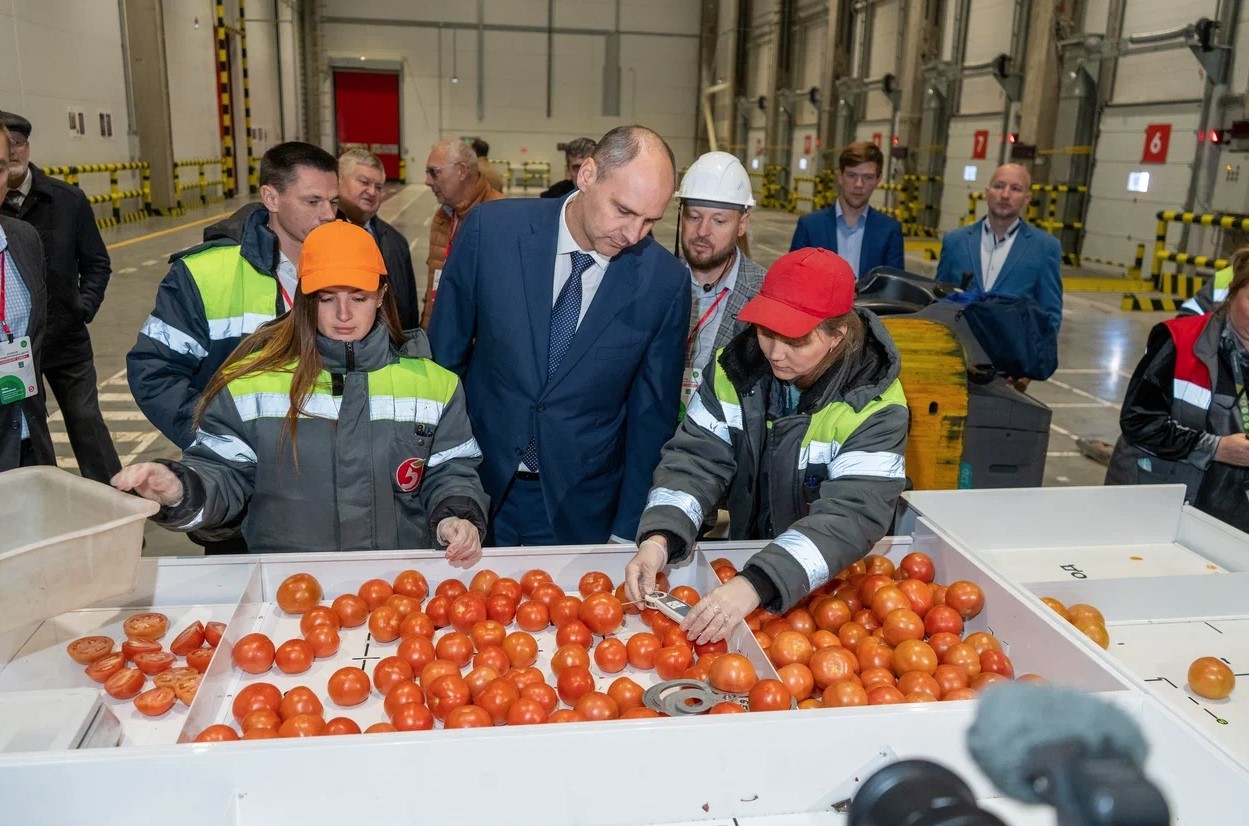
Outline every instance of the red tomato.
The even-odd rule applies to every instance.
[[[1068,618],[1071,623],[1077,625],[1083,622],[1090,621],[1095,622],[1104,626],[1105,622],[1104,617],[1100,611],[1092,605],[1080,603],[1076,603],[1066,608]]]
[[[1001,647],[1000,642],[992,635],[986,632],[976,632],[969,635],[965,638],[964,642],[972,646],[978,653],[982,653],[986,650],[992,649],[1000,651]]]
[[[857,594],[860,601],[864,607],[870,607],[876,591],[883,587],[891,587],[893,583],[892,579],[887,576],[878,574],[865,577],[859,584],[857,588]]]
[[[145,691],[134,698],[134,708],[145,716],[156,717],[164,714],[172,707],[176,699],[175,691],[166,687],[157,687]]]
[[[535,586],[543,582],[552,582],[553,580],[549,573],[539,569],[533,569],[526,572],[520,579],[520,585],[523,595],[528,596],[531,594]]]
[[[320,700],[312,690],[305,686],[296,686],[285,693],[282,698],[277,711],[284,721],[299,715],[322,715],[324,708]]]
[[[337,632],[327,625],[319,625],[308,631],[304,638],[312,647],[312,654],[316,655],[316,660],[323,660],[337,654],[339,641]]]
[[[278,736],[282,738],[319,736],[324,733],[325,723],[321,716],[317,714],[301,713],[284,720],[278,730]]]
[[[1191,663],[1188,672],[1188,685],[1192,692],[1206,699],[1219,700],[1227,698],[1235,688],[1235,676],[1231,668],[1219,658],[1206,656],[1198,658]]]
[[[366,734],[387,733],[399,731],[393,724],[382,722],[371,724],[364,732]],[[431,718],[431,726],[432,724],[432,716]]]
[[[835,683],[859,672],[860,668],[857,657],[849,650],[841,646],[832,646],[815,650],[808,664],[812,673],[815,686],[822,690]]]
[[[480,707],[473,705],[467,705],[456,708],[449,713],[444,724],[444,729],[455,729],[468,728],[491,727],[495,724],[490,714]]]
[[[244,733],[255,728],[268,728],[275,731],[279,728],[282,721],[277,712],[269,708],[260,708],[249,713],[242,719],[241,724]]]
[[[549,608],[550,621],[557,629],[567,622],[578,618],[580,607],[582,600],[576,596],[565,595],[554,602]]]
[[[905,695],[897,688],[893,686],[880,686],[873,689],[867,693],[868,701],[868,705],[873,705],[896,704],[905,702]]]
[[[576,644],[588,649],[593,641],[593,635],[588,626],[579,619],[570,619],[558,628],[556,635],[556,645]]]
[[[358,595],[365,603],[371,613],[386,602],[394,593],[391,584],[381,579],[371,579],[364,582],[358,591]]]
[[[241,739],[233,727],[223,724],[209,725],[196,736],[194,743],[235,741]]]
[[[938,658],[931,646],[921,640],[909,639],[901,642],[894,650],[892,656],[892,667],[896,674],[901,675],[907,672],[917,671],[930,675],[934,673],[938,665]]]
[[[342,594],[334,600],[331,607],[339,619],[341,627],[348,628],[358,627],[367,621],[369,610],[367,602],[360,596],[352,594]],[[307,634],[307,629],[302,629],[302,623],[300,628]]]
[[[215,621],[206,623],[204,628],[205,640],[208,646],[214,648],[218,646],[223,635],[226,629],[225,623]]]
[[[739,703],[725,700],[716,703],[709,709],[708,714],[718,715],[729,714],[746,713],[747,709],[741,706]]]
[[[405,683],[401,682],[392,687],[390,691],[386,694],[383,706],[387,716],[392,719],[399,708],[408,704],[424,705],[424,690],[415,683]]]
[[[762,630],[771,636],[774,637],[785,631],[794,631],[793,626],[786,620],[782,616],[768,620],[763,623]]]
[[[572,709],[559,709],[549,715],[547,722],[552,724],[580,722],[585,722],[584,716]]]
[[[962,643],[962,639],[960,635],[949,632],[937,632],[929,636],[927,641],[937,654],[939,658],[943,657],[946,651],[953,646]]]
[[[869,704],[869,695],[865,687],[851,680],[841,680],[830,685],[823,691],[821,702],[824,707],[844,707],[865,706]]]
[[[559,647],[552,657],[550,665],[551,672],[557,677],[568,667],[577,666],[588,668],[590,659],[586,649],[573,643]]]
[[[475,667],[463,677],[469,685],[473,702],[477,703],[480,696],[491,683],[500,678],[499,672],[491,666],[485,665]]]
[[[423,689],[427,692],[429,687],[439,678],[448,675],[460,676],[460,669],[448,661],[436,659],[423,667],[420,673],[419,682]]]
[[[67,652],[73,661],[81,665],[88,665],[104,658],[111,654],[114,648],[114,643],[111,638],[104,636],[87,636],[75,640],[67,646]]]
[[[630,636],[626,644],[629,665],[637,669],[648,670],[654,668],[655,655],[661,646],[661,642],[657,636],[649,632],[640,632]]]
[[[594,661],[601,671],[607,674],[613,674],[622,671],[627,664],[628,656],[626,645],[617,638],[613,637],[603,639],[596,647],[594,653]]]
[[[170,646],[170,651],[177,656],[185,656],[192,651],[202,647],[205,640],[204,628],[201,622],[196,621],[179,633]]]
[[[319,603],[323,594],[320,583],[313,575],[306,573],[296,573],[286,578],[277,589],[276,600],[280,608],[285,612],[291,614],[301,614]]]
[[[894,563],[886,557],[874,554],[870,554],[863,559],[867,575],[883,575],[892,577],[896,569]]]
[[[520,699],[520,691],[512,682],[502,679],[496,679],[475,698],[475,704],[485,711],[493,724],[502,725],[506,723],[508,712],[513,703]]]
[[[306,635],[311,628],[320,625],[327,625],[339,630],[341,626],[341,619],[336,611],[330,607],[319,605],[310,609],[303,614],[300,621],[300,633]]]
[[[474,667],[489,666],[495,669],[501,675],[506,673],[511,667],[510,658],[500,645],[486,645],[474,656],[473,663]]]
[[[267,672],[273,664],[276,651],[273,643],[266,635],[258,633],[252,633],[246,635],[236,642],[232,651],[232,657],[234,664],[247,673],[258,674]]]
[[[658,712],[646,707],[638,707],[622,713],[620,719],[634,719],[657,718],[662,716]]]
[[[275,713],[279,711],[282,697],[281,693],[277,687],[269,683],[248,683],[234,698],[232,706],[232,712],[236,721],[240,722],[252,712],[261,709],[267,709]]]
[[[909,598],[895,585],[887,585],[877,590],[871,601],[871,611],[878,621],[883,624],[888,615],[894,610],[901,608],[911,610],[912,606]]]
[[[628,677],[618,677],[609,687],[607,694],[616,704],[621,714],[643,705],[644,689],[636,682]]]
[[[773,664],[778,668],[793,663],[807,664],[811,659],[814,649],[807,637],[798,631],[791,630],[780,633],[773,637],[772,642],[767,652]]]
[[[469,629],[469,635],[476,651],[491,645],[500,645],[507,635],[507,631],[504,625],[497,621],[487,619],[476,623]]]
[[[943,692],[940,682],[933,676],[922,671],[907,671],[900,674],[895,687],[908,697],[908,701],[917,701],[910,699],[911,695],[918,693],[926,695],[934,700],[941,699]]]
[[[414,670],[408,661],[397,656],[390,656],[382,659],[375,665],[372,677],[374,684],[382,695],[386,695],[394,685],[400,682],[410,682],[414,680]]]
[[[446,597],[449,603],[454,601],[458,597],[467,593],[468,589],[461,581],[454,579],[447,579],[439,583],[435,590],[435,596],[439,596]]]
[[[786,710],[790,709],[792,705],[792,697],[785,685],[778,680],[772,679],[765,679],[757,682],[750,690],[748,696],[748,702],[749,710],[753,712],[763,711]]]
[[[964,627],[963,619],[956,610],[948,605],[941,605],[932,607],[924,618],[924,627],[927,634],[932,635],[943,632],[961,635]]]
[[[717,641],[702,643],[695,642],[693,646],[695,653],[701,656],[703,655],[728,653],[728,648],[727,639],[722,639]]]
[[[517,602],[508,593],[496,592],[486,597],[486,610],[488,619],[498,622],[506,626],[514,620],[517,608]]]
[[[928,584],[918,580],[906,579],[897,583],[896,587],[907,597],[910,603],[909,608],[922,618],[926,617],[929,610],[934,606],[931,588]]]
[[[981,671],[996,673],[1013,680],[1014,674],[1013,665],[1009,657],[1001,651],[992,649],[987,649],[980,654]]]
[[[161,639],[167,631],[168,625],[168,617],[161,613],[150,612],[132,615],[123,622],[123,629],[125,636],[129,639],[138,639],[155,641]]]
[[[899,566],[909,579],[917,580],[926,583],[932,582],[935,575],[935,566],[930,556],[920,552],[912,552],[903,557]]]
[[[279,670],[286,674],[294,674],[306,672],[312,665],[314,658],[313,646],[303,639],[292,639],[284,642],[276,650],[274,660]]]
[[[521,697],[537,701],[547,714],[551,713],[558,707],[559,699],[556,689],[544,682],[535,681],[518,687]]]
[[[972,689],[968,687],[966,688],[960,688],[947,691],[942,698],[943,702],[962,700],[973,700],[977,698],[977,693]]]
[[[891,667],[892,661],[893,648],[883,641],[873,637],[869,637],[860,643],[855,653],[858,658],[861,670],[873,667]]]
[[[664,680],[678,679],[691,665],[693,660],[693,652],[690,647],[683,645],[674,645],[661,648],[655,653],[655,670],[659,677]]]
[[[451,626],[458,631],[466,633],[475,624],[487,619],[487,611],[485,601],[481,596],[475,593],[467,593],[457,597],[452,601],[448,611],[448,618]]]
[[[825,630],[817,630],[810,635],[809,639],[814,649],[832,646],[841,646],[841,642],[835,633]]]
[[[475,573],[469,584],[469,592],[476,593],[484,599],[490,594],[493,587],[500,577],[495,571],[488,569],[482,569]]]
[[[172,667],[176,660],[172,653],[164,651],[150,651],[137,654],[134,659],[134,665],[145,675],[152,676]]]
[[[579,609],[579,618],[593,633],[603,636],[613,633],[620,627],[623,621],[623,608],[621,602],[611,593],[599,592],[586,597]]]
[[[423,636],[432,640],[436,629],[427,613],[416,611],[409,614],[402,619],[399,630],[400,637],[406,639],[413,636]]]
[[[191,705],[197,693],[204,677],[200,674],[195,674],[178,680],[172,688],[178,700],[187,706]]]
[[[641,616],[644,623],[651,628],[651,631],[662,640],[667,633],[673,628],[677,627],[677,623],[654,609],[642,609]]]
[[[402,620],[397,610],[391,605],[383,604],[371,612],[368,624],[370,632],[374,640],[381,643],[391,642],[399,638],[400,625]]]
[[[538,702],[530,698],[522,697],[510,706],[507,713],[506,721],[507,725],[526,725],[547,723],[549,712]]]
[[[395,731],[427,731],[433,728],[433,713],[417,702],[411,702],[409,704],[398,707],[391,718],[391,724],[395,725]]]
[[[636,604],[628,602],[625,592],[625,585],[623,582],[615,588],[614,595],[621,601],[625,615],[638,615],[641,611],[640,607]]]
[[[525,594],[518,580],[504,577],[499,579],[491,586],[490,595],[503,594],[511,598],[513,604],[517,604]]]
[[[822,597],[812,605],[812,615],[817,629],[829,631],[836,633],[845,623],[850,621],[852,613],[845,602],[835,597]]]
[[[425,576],[417,571],[408,569],[401,572],[395,577],[392,586],[392,593],[408,596],[420,602],[424,601],[429,592],[428,582]]]
[[[814,689],[814,677],[808,666],[801,663],[791,663],[778,669],[778,676],[795,700],[801,702],[811,697]]]
[[[971,680],[969,688],[978,693],[991,686],[997,683],[1011,682],[1010,678],[994,672],[982,672]]]
[[[883,631],[882,635],[884,640],[892,646],[896,646],[905,641],[913,641],[922,640],[925,635],[925,623],[919,614],[909,608],[899,608],[892,611],[886,616],[882,627]],[[918,583],[923,587],[923,583]]]
[[[121,651],[124,655],[127,662],[133,662],[135,657],[140,653],[157,652],[162,651],[163,647],[161,643],[149,640],[141,639],[127,639],[122,644]]]
[[[859,676],[859,680],[866,692],[870,692],[872,689],[882,685],[892,687],[896,687],[896,679],[891,669],[886,668],[876,667],[862,671]]]
[[[472,660],[474,649],[472,641],[466,634],[457,631],[448,633],[440,637],[435,646],[437,658],[445,660],[455,664],[457,668],[463,668]]]
[[[245,733],[241,739],[245,740],[268,739],[275,739],[280,736],[276,729],[262,729],[258,728]]]
[[[533,667],[524,667],[516,669],[512,669],[506,672],[503,678],[514,684],[518,689],[523,691],[529,685],[545,684],[544,677],[541,671]]]
[[[595,691],[584,693],[576,702],[574,710],[579,713],[588,720],[594,721],[618,719],[620,712],[618,706],[614,700],[607,694]]]
[[[153,676],[153,683],[158,687],[166,687],[173,688],[178,681],[199,674],[194,668],[183,666],[170,668]]]
[[[949,647],[940,657],[941,663],[959,667],[965,672],[969,680],[979,675],[982,669],[980,655],[973,646],[967,643],[959,643]]]
[[[948,586],[945,595],[945,604],[957,611],[965,621],[978,615],[984,607],[984,594],[980,587],[974,583],[966,581],[957,581]]]
[[[471,702],[471,689],[462,677],[455,675],[445,675],[433,681],[427,692],[427,700],[429,707],[435,718],[445,721],[447,717],[454,709],[467,705]]]
[[[717,657],[710,667],[709,672],[710,685],[715,688],[726,693],[739,694],[749,693],[758,680],[756,669],[749,659],[743,655],[732,653]]]
[[[512,668],[520,668],[530,666],[537,660],[538,652],[538,645],[533,636],[526,632],[522,631],[512,633],[506,636],[501,647],[508,656]]]
[[[1088,620],[1082,620],[1074,625],[1080,632],[1091,639],[1101,647],[1106,650],[1109,645],[1109,637],[1108,632],[1105,626],[1094,621]]]
[[[574,665],[566,668],[559,674],[556,687],[560,698],[569,705],[574,705],[580,697],[595,690],[594,678],[587,667]]]
[[[443,596],[435,596],[425,605],[425,611],[435,629],[445,627],[450,624],[449,614],[450,604],[450,598]]]
[[[534,586],[530,594],[530,600],[541,603],[549,609],[553,606],[555,602],[562,598],[566,595],[563,589],[558,585],[553,582],[541,582]]]
[[[530,600],[518,606],[516,613],[516,624],[525,631],[534,632],[542,631],[550,625],[549,610],[545,604]]]
[[[110,675],[105,682],[104,689],[109,695],[118,700],[125,700],[134,697],[142,690],[146,680],[144,674],[135,668],[124,668]]]
[[[943,663],[938,666],[932,675],[940,687],[941,693],[935,696],[945,699],[949,692],[959,689],[965,689],[969,687],[969,678],[966,671],[958,666]]]
[[[327,687],[327,693],[330,699],[337,705],[341,707],[349,707],[358,705],[368,699],[372,687],[368,675],[360,668],[352,666],[341,668],[334,672],[329,679]]]
[[[203,648],[190,652],[186,657],[186,664],[200,673],[205,673],[215,653],[216,648]]]
[[[344,717],[336,717],[327,722],[323,730],[323,735],[332,735],[361,734],[360,725],[350,718]]]
[[[401,620],[410,614],[419,611],[420,606],[420,602],[406,595],[398,594],[394,594],[389,598],[385,604],[395,609]]]
[[[614,587],[611,579],[605,572],[593,571],[583,575],[578,582],[578,590],[583,599],[595,593],[611,593]]]

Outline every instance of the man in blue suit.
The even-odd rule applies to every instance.
[[[435,360],[463,378],[473,429],[484,457],[479,473],[492,502],[492,537],[495,545],[584,544],[633,538],[663,445],[675,430],[691,304],[686,268],[647,234],[663,215],[675,189],[675,162],[662,137],[641,126],[613,128],[577,172],[577,191],[563,199],[502,200],[480,205],[465,222],[444,271],[429,331]]]
[[[936,277],[937,281],[960,286],[965,283],[984,292],[1028,298],[1049,318],[1056,340],[1062,317],[1061,245],[1054,237],[1030,226],[1021,218],[1031,198],[1031,178],[1026,169],[1017,164],[1005,164],[996,170],[986,190],[987,215],[983,219],[950,232],[944,236]],[[1026,379],[1016,383],[1028,384]]]
[[[791,251],[807,247],[820,247],[836,253],[850,264],[859,280],[875,267],[883,265],[903,270],[905,266],[901,226],[897,220],[871,207],[869,202],[882,174],[884,159],[881,150],[873,142],[861,141],[847,146],[839,156],[838,197],[834,204],[800,218],[791,241]]]

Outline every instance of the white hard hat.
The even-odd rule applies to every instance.
[[[732,205],[747,209],[755,205],[750,179],[741,162],[734,156],[725,152],[716,151],[703,154],[687,169],[682,179],[678,197],[684,201],[699,201]]]

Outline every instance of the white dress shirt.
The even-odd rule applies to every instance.
[[[996,236],[987,219],[983,220],[983,229],[981,239],[981,267],[983,287],[985,292],[991,291],[1009,254],[1020,226],[1019,218],[1006,230],[1004,237],[1000,238]]]
[[[280,284],[292,301],[298,286],[297,268],[284,252],[279,251],[279,260],[276,273]],[[284,304],[288,310],[292,308],[286,302],[283,295]]]
[[[554,276],[552,298],[552,308],[572,272],[572,253],[578,251],[584,252],[590,255],[595,262],[582,274],[582,298],[578,321],[578,327],[583,319],[602,281],[611,259],[592,250],[582,250],[572,236],[566,221],[567,205],[581,193],[575,192],[563,202],[560,213],[556,257],[554,264]]]

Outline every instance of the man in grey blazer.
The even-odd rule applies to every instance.
[[[679,190],[681,246],[683,258],[691,274],[691,311],[682,392],[681,412],[698,388],[703,370],[715,353],[747,326],[735,318],[746,302],[758,292],[764,277],[764,269],[746,257],[738,247],[738,240],[748,229],[750,209],[754,204],[749,177],[738,158],[723,152],[711,152],[701,156],[686,171]]]

